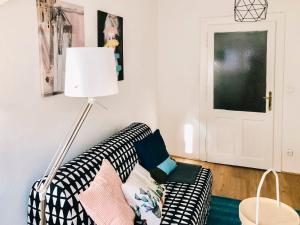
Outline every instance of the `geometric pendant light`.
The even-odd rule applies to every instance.
[[[266,19],[268,6],[268,1],[266,0],[235,0],[234,11],[234,17],[235,21],[240,22],[255,22]]]

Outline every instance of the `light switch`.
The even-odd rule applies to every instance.
[[[287,86],[286,89],[286,93],[291,94],[293,94],[295,92],[295,88],[292,86]]]

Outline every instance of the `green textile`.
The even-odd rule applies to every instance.
[[[211,206],[208,219],[207,225],[241,225],[241,223],[239,219],[239,206],[240,200],[233,199],[222,197],[216,196],[212,196],[211,202]],[[300,211],[297,211],[299,215],[300,217]]]
[[[188,184],[195,184],[197,177],[202,167],[201,166],[183,163],[178,162],[177,165],[176,169],[168,176],[167,180],[168,182],[172,182]]]

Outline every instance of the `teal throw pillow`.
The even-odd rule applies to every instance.
[[[163,171],[168,175],[174,170],[175,170],[176,166],[177,166],[176,161],[175,161],[169,157],[167,159],[157,166],[157,168],[161,169]]]

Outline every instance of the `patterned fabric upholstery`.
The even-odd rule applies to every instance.
[[[133,124],[119,133],[116,137],[111,138],[102,145],[103,150],[102,154],[105,158],[109,160],[116,170],[121,178],[122,182],[126,181],[135,165],[138,160],[138,157],[133,145],[133,143],[140,140],[145,138],[151,133],[151,129],[147,125],[143,124]]]
[[[163,218],[161,224],[176,224],[185,225],[183,224],[191,225],[206,224],[209,209],[210,205],[211,192],[212,180],[212,175],[209,169],[202,168],[198,175],[194,185],[188,184],[171,182],[166,184],[166,189],[167,189],[165,201],[163,209]]]
[[[133,123],[128,127],[95,146],[60,168],[49,188],[46,197],[46,215],[47,225],[96,225],[86,213],[78,199],[78,194],[86,189],[94,178],[101,165],[104,158],[108,159],[117,171],[122,181],[125,182],[137,161],[138,157],[133,146],[133,142],[140,140],[151,134],[151,130],[147,125],[140,123]],[[163,210],[163,217],[162,224],[205,224],[207,218],[211,193],[212,176],[210,170],[206,169],[202,169],[199,173],[195,185],[182,184],[173,182],[167,184],[167,190],[165,204]],[[40,219],[39,211],[40,203],[39,194],[35,191],[41,181],[37,181],[33,186],[30,194],[28,208],[28,216],[27,225],[39,225]]]

